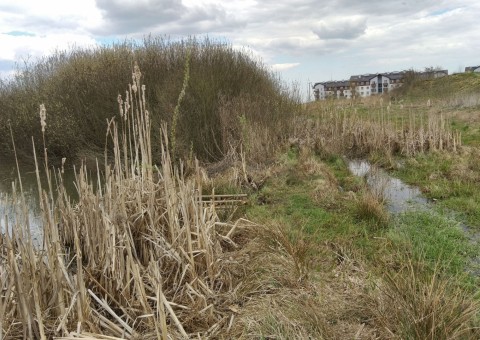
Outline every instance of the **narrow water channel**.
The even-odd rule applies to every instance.
[[[434,211],[433,203],[423,196],[419,188],[407,184],[398,179],[391,176],[384,170],[378,167],[372,166],[367,160],[347,160],[348,167],[352,174],[365,178],[368,187],[386,200],[386,206],[389,212],[395,214],[404,212],[417,210]],[[480,244],[480,231],[479,231],[459,221],[458,225],[465,235],[472,243],[476,245]],[[472,259],[473,267],[478,268],[480,265],[480,254]],[[476,276],[480,276],[480,269],[470,271]]]
[[[387,209],[392,213],[398,213],[414,209],[424,209],[428,208],[429,201],[424,197],[419,189],[404,183],[400,180],[392,177],[387,174],[387,172],[377,167],[372,167],[369,162],[362,160],[352,160],[347,162],[349,169],[355,176],[364,177],[369,188],[386,200],[387,204]]]

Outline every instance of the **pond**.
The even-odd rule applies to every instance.
[[[23,164],[19,165],[20,171],[21,187],[16,164],[16,163],[10,160],[0,157],[0,233],[11,232],[13,226],[29,226],[33,241],[36,246],[42,245],[42,222],[37,179],[35,171],[35,166],[31,164]],[[73,169],[69,169],[63,174],[64,182],[68,192],[74,197],[76,192],[74,185],[74,173]],[[48,187],[44,170],[42,167],[41,175],[42,187],[44,190]]]

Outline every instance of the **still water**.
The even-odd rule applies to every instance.
[[[394,213],[398,213],[413,209],[414,208],[426,208],[429,201],[424,197],[419,189],[409,185],[396,178],[390,176],[382,169],[370,166],[370,163],[364,160],[353,160],[348,162],[349,169],[354,175],[365,178],[368,186],[387,201],[387,207],[390,212]]]
[[[396,178],[390,176],[387,172],[380,168],[373,166],[368,162],[364,160],[351,160],[347,162],[349,169],[354,175],[365,178],[368,187],[379,195],[386,199],[386,205],[388,210],[392,213],[400,213],[413,210],[426,210],[434,211],[433,203],[424,197],[418,188],[407,184]],[[458,227],[463,231],[465,236],[475,245],[480,245],[480,232],[478,228],[474,228],[458,221]],[[474,275],[480,277],[480,254],[472,259],[472,267],[468,270]]]
[[[34,244],[38,245],[42,245],[42,221],[39,200],[38,185],[35,170],[35,166],[31,164],[20,164],[20,177],[23,190],[23,196],[21,193],[20,182],[15,162],[0,158],[0,233],[11,232],[13,226],[28,226],[31,233]],[[71,168],[63,173],[64,182],[68,192],[74,197],[75,195],[74,180],[74,173]],[[44,191],[47,187],[44,168],[40,172],[42,179],[42,187]],[[55,179],[52,179],[53,185],[55,188]]]

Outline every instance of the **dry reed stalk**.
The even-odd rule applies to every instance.
[[[302,139],[312,140],[314,144],[323,149],[338,153],[349,153],[366,154],[379,151],[385,154],[392,155],[396,153],[408,156],[412,156],[420,152],[426,152],[432,150],[446,150],[456,152],[461,144],[459,134],[450,130],[448,122],[442,114],[438,114],[431,112],[417,114],[412,112],[402,113],[397,113],[401,118],[400,123],[396,115],[384,113],[383,108],[379,111],[372,110],[367,116],[362,116],[357,113],[356,109],[352,110],[347,107],[338,108],[322,105],[317,113],[318,117],[313,126],[307,122],[297,122],[304,126]],[[310,136],[306,139],[305,135]]]
[[[39,165],[35,165],[43,221],[44,249],[35,249],[28,223],[24,223],[22,210],[17,208],[16,222],[11,236],[7,234],[2,244],[1,254],[6,254],[0,275],[0,286],[5,290],[0,299],[0,323],[4,337],[47,338],[134,338],[141,335],[147,338],[160,338],[217,337],[231,317],[226,307],[234,294],[229,293],[238,283],[232,274],[222,246],[243,229],[241,223],[231,224],[220,221],[213,207],[204,207],[199,197],[201,190],[201,177],[186,178],[173,164],[170,158],[166,126],[162,128],[163,139],[161,164],[156,169],[152,163],[150,136],[150,119],[145,103],[145,89],[140,81],[141,73],[136,69],[134,73],[134,84],[129,86],[127,99],[118,101],[122,105],[121,132],[115,119],[108,122],[107,136],[111,143],[114,156],[113,164],[106,161],[103,178],[97,165],[96,190],[85,166],[81,166],[76,173],[75,185],[78,192],[78,203],[72,204],[64,189],[61,171],[58,172],[58,195],[54,201],[52,177],[48,175],[46,192],[42,186]]]

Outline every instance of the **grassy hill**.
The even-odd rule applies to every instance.
[[[394,93],[404,99],[413,101],[420,100],[427,100],[429,99],[442,102],[442,105],[462,107],[480,106],[480,102],[477,95],[480,91],[480,75],[477,73],[459,73],[439,78],[423,80],[414,79],[400,88]]]

